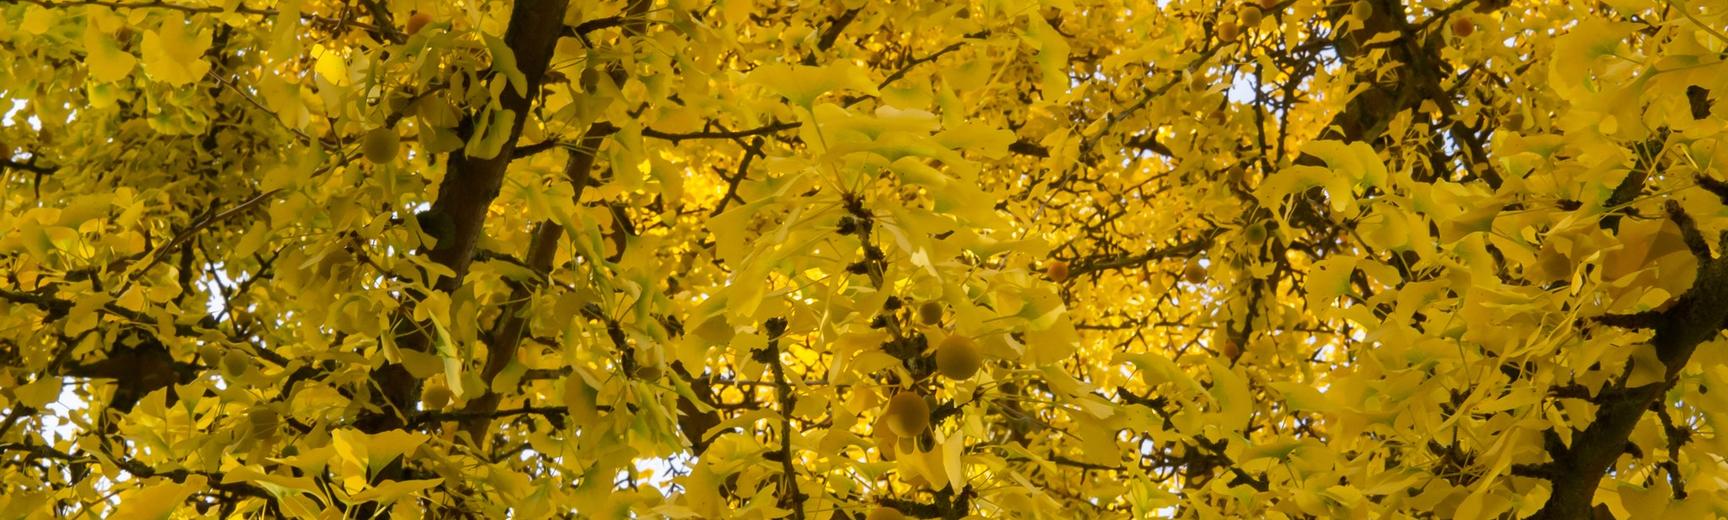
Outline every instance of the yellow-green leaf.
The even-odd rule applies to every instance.
[[[210,64],[202,56],[212,43],[212,37],[209,29],[198,30],[177,11],[172,11],[162,19],[160,26],[156,30],[144,32],[141,50],[144,70],[153,79],[175,86],[183,86],[199,81],[210,68]]]
[[[19,386],[15,390],[18,401],[22,404],[32,408],[41,409],[49,403],[56,401],[61,396],[62,380],[57,377],[41,377],[33,382]]]
[[[180,508],[191,494],[207,490],[207,478],[201,475],[193,475],[186,478],[182,484],[163,478],[153,479],[121,494],[118,499],[119,505],[115,514],[111,518],[118,520],[160,520],[169,518],[172,513]]]
[[[100,82],[115,82],[128,76],[135,65],[137,60],[133,55],[120,48],[112,35],[99,31],[92,25],[85,30],[84,42],[87,62],[92,78]]]

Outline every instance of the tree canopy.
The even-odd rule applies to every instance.
[[[1728,411],[1728,207],[1728,6],[1714,0],[972,0],[721,0],[7,0],[0,9],[0,519],[44,516],[865,518],[1060,517],[1103,518],[1701,518],[1728,515],[1728,438],[1714,429]]]

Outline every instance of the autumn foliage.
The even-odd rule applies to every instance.
[[[1728,5],[1714,0],[772,1],[613,0],[13,0],[0,8],[0,517],[591,518],[1704,518],[1728,516],[1728,439],[1715,430],[1728,411],[1728,112]]]

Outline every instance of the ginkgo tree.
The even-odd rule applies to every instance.
[[[1264,0],[830,1],[10,0],[0,7],[0,518],[75,516],[752,518],[1173,517],[1701,518],[1728,515],[1728,441],[1715,428],[1727,410],[1728,240],[1728,6],[1708,0]]]

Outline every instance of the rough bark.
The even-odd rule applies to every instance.
[[[499,153],[492,157],[470,157],[460,150],[451,153],[437,199],[421,221],[436,223],[443,231],[437,244],[425,253],[429,260],[454,272],[453,276],[440,278],[434,285],[435,291],[452,292],[461,286],[483,232],[488,208],[497,195],[524,124],[528,117],[558,40],[564,31],[563,20],[568,3],[561,0],[520,0],[514,7],[504,39],[527,82],[523,94],[510,87],[503,90],[498,109],[511,110],[515,114],[509,136]],[[358,422],[361,430],[375,433],[405,426],[404,411],[412,408],[419,382],[399,364],[389,364],[372,373],[373,384],[383,395],[373,402],[380,408]],[[421,327],[409,327],[398,342],[400,348],[424,351],[429,348],[430,338]],[[491,81],[507,81],[502,77],[492,77]],[[463,127],[472,128],[466,121]]]
[[[1677,379],[1699,344],[1717,338],[1728,321],[1728,254],[1712,255],[1695,225],[1676,202],[1670,201],[1667,208],[1670,217],[1680,226],[1690,248],[1699,261],[1697,278],[1692,288],[1665,311],[1655,314],[1650,323],[1655,333],[1652,342],[1665,368],[1664,381],[1629,388],[1622,383],[1603,390],[1594,400],[1599,406],[1593,422],[1574,437],[1570,448],[1557,444],[1549,446],[1551,494],[1544,508],[1533,519],[1569,519],[1589,517],[1600,480],[1624,451],[1631,433],[1653,403],[1658,403]],[[1728,251],[1728,236],[1724,236],[1719,248]]]

